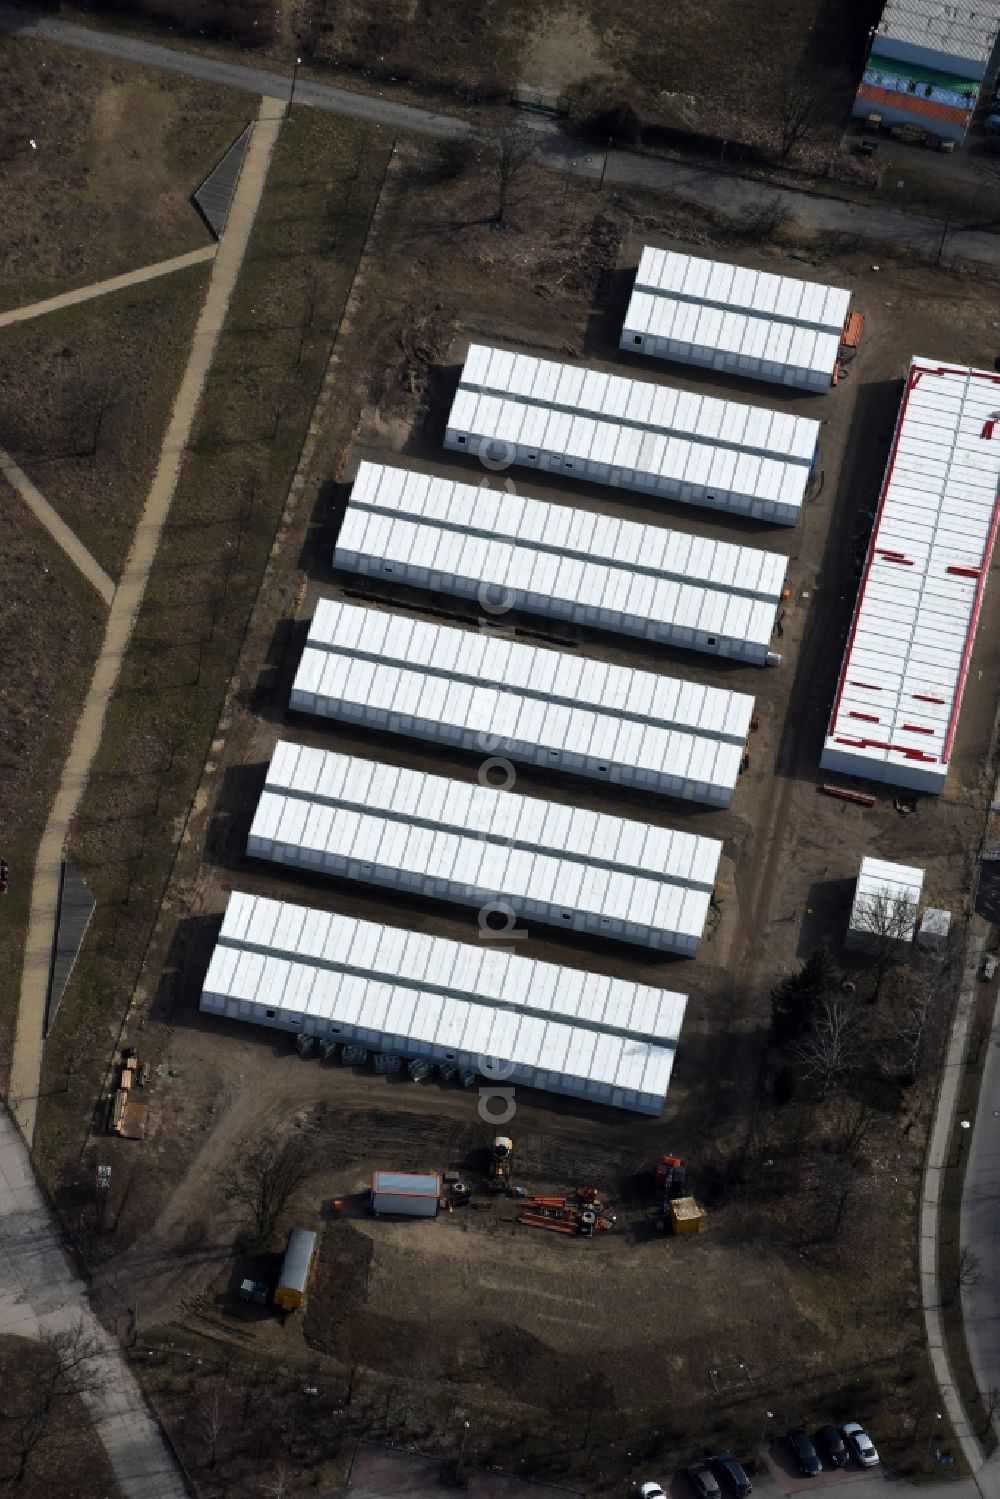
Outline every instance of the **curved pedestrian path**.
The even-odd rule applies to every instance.
[[[102,734],[106,713],[141,605],[203,391],[262,196],[271,154],[286,107],[279,99],[263,98],[225,229],[214,259],[211,278],[150,490],[122,576],[111,603],[104,640],[39,848],[35,865],[8,1097],[17,1124],[29,1145],[35,1130],[50,966],[58,913],[59,879],[67,836],[85,789]]]

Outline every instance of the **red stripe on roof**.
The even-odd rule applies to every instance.
[[[936,731],[932,728],[911,723],[904,723],[902,726],[903,730],[926,734],[932,734]]]
[[[961,576],[975,579],[980,576],[980,569],[954,565],[949,565],[945,571],[949,574]]]
[[[843,660],[828,730],[833,734],[839,714],[862,607],[876,551],[875,545],[897,459],[900,436],[911,393],[925,373],[941,376],[954,374],[967,379],[970,375],[970,368],[941,365],[909,369],[884,476]],[[998,496],[976,589],[972,614],[944,748],[941,759],[947,766],[952,746],[987,576],[1000,518],[1000,490]],[[976,378],[1000,386],[1000,375],[976,370]],[[923,694],[914,694],[914,699],[946,705],[947,699]],[[835,742],[865,748],[864,743],[834,736]]]
[[[882,690],[881,686],[874,684],[863,682],[855,679],[851,679],[848,685],[868,690],[878,691]]]
[[[947,765],[957,730],[957,724],[974,643],[992,555],[1000,522],[1000,490],[995,500],[991,523],[985,546],[964,646],[956,690],[948,723],[942,757],[942,762]]]
[[[851,710],[848,715],[849,717],[875,723],[881,722],[878,716]]]

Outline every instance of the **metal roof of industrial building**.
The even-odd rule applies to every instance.
[[[788,560],[780,554],[691,535],[511,493],[364,461],[360,466],[338,539],[335,562],[351,553],[405,568],[426,570],[441,578],[470,579],[499,591],[506,588],[584,606],[766,646],[770,642]]]
[[[905,932],[901,929],[897,933],[885,932],[884,936],[895,935],[906,941],[912,940],[916,925],[916,919],[925,873],[919,868],[892,863],[872,857],[864,857],[861,863],[849,925],[857,929],[856,924],[860,919],[863,929],[865,905],[884,896],[889,901],[912,906],[912,913]]]
[[[823,765],[878,779],[940,792],[947,775],[1000,514],[1000,375],[914,357],[910,367],[823,752]]]
[[[279,1008],[309,1029],[310,1020],[330,1021],[396,1040],[443,1048],[476,1060],[485,1057],[661,1097],[666,1093],[687,1000],[682,994],[530,959],[493,944],[466,944],[233,891],[203,987],[203,997],[212,995]]]
[[[812,419],[472,343],[469,349],[447,426],[484,439],[516,443],[623,470],[667,477],[677,482],[748,495],[770,503],[801,504],[818,443],[819,424]]]
[[[432,723],[449,724],[482,733],[484,741],[515,740],[584,753],[698,781],[734,787],[753,714],[753,696],[517,642],[500,635],[460,629],[322,598],[317,605],[292,691],[292,706],[299,707],[304,696],[367,704]]]
[[[838,355],[841,336],[850,305],[851,291],[652,247],[644,247],[624,324],[626,333],[641,333],[797,369],[817,370],[831,376]]]
[[[885,0],[882,16],[876,30],[876,38],[883,37],[963,58],[988,62],[1000,28],[1000,0],[927,0]]]
[[[628,922],[701,940],[722,849],[719,840],[408,769],[279,741],[274,749],[247,846],[262,842],[304,850],[332,851],[359,863],[383,866],[512,899],[545,902],[600,918]]]

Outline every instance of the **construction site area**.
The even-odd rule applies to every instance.
[[[281,368],[314,362],[319,401],[269,471],[204,490],[163,593],[206,624],[198,638],[146,619],[122,675],[125,720],[173,650],[166,716],[180,724],[225,638],[240,652],[232,676],[221,671],[203,756],[119,731],[104,747],[73,833],[73,852],[97,903],[47,1042],[38,1103],[37,1159],[107,1325],[119,1334],[174,1446],[207,1495],[250,1483],[253,1462],[284,1453],[318,1487],[343,1483],[350,1440],[362,1433],[437,1454],[474,1464],[607,1493],[725,1447],[752,1464],[766,1445],[760,1422],[865,1419],[888,1466],[918,1478],[932,1465],[925,1416],[938,1400],[926,1355],[915,1264],[915,1224],[924,1148],[993,787],[997,616],[986,604],[995,523],[969,498],[964,543],[935,515],[898,536],[888,481],[912,415],[939,429],[894,465],[899,475],[973,440],[982,472],[993,462],[982,388],[999,350],[991,280],[763,218],[737,226],[667,197],[525,165],[499,227],[489,172],[476,155],[358,125],[337,159],[357,221],[341,321],[309,315],[293,327],[271,244],[239,316],[266,314]],[[850,1015],[851,1055],[825,1063],[772,997],[807,971]],[[245,461],[230,411],[197,450],[204,463]],[[347,257],[325,199],[315,255],[325,271]],[[247,378],[253,429],[272,427],[265,370]],[[307,169],[280,157],[285,206]],[[205,1410],[244,1412],[208,1442]],[[888,898],[906,922],[873,931]],[[260,525],[260,587],[245,558]],[[328,171],[319,134],[309,172]],[[932,645],[914,666],[909,635]],[[198,784],[181,799],[182,761]]]

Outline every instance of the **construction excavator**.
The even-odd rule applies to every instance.
[[[488,1190],[500,1193],[509,1191],[513,1151],[513,1140],[509,1137],[497,1135],[494,1139],[491,1151],[487,1182]]]

